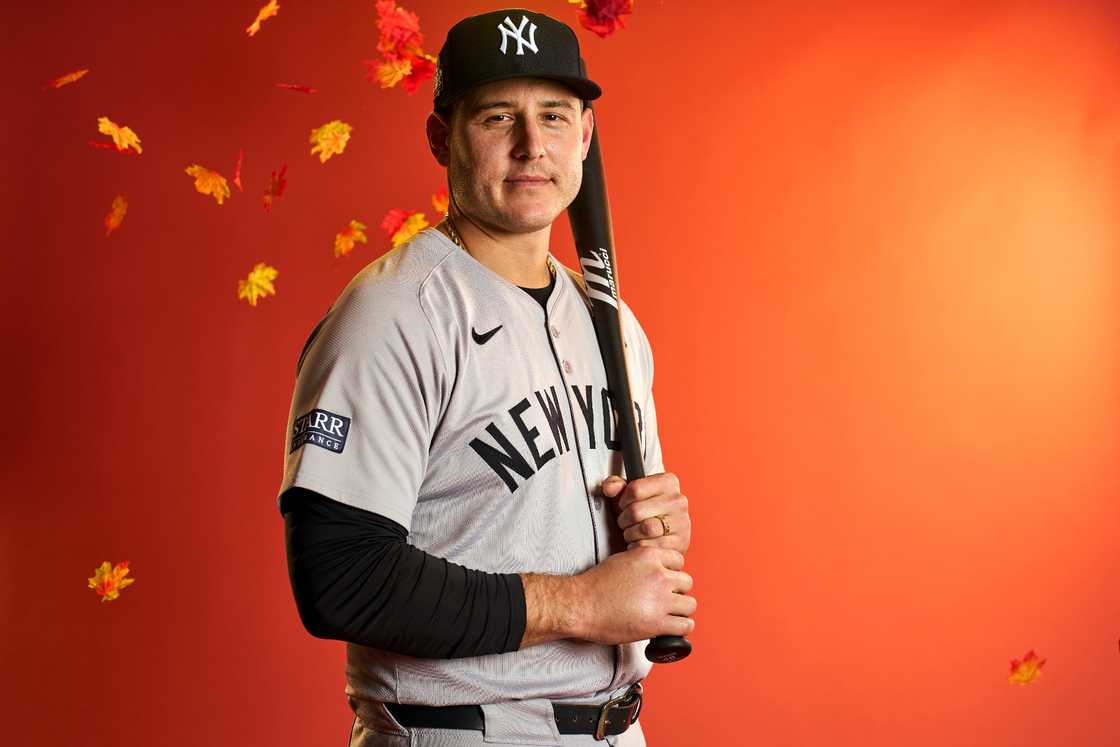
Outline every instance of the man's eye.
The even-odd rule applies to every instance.
[[[488,117],[486,121],[489,122],[494,121],[498,121],[502,117],[509,117],[509,114],[495,114]]]

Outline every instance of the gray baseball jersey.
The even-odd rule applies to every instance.
[[[465,567],[491,572],[578,574],[623,548],[609,501],[598,494],[601,481],[610,474],[624,474],[612,394],[608,387],[581,275],[548,256],[558,270],[547,308],[431,228],[366,266],[351,280],[313,332],[299,360],[284,449],[284,473],[279,493],[297,485],[387,517],[408,528],[411,545]],[[437,705],[482,703],[487,725],[486,741],[511,744],[561,744],[547,701],[600,702],[646,676],[652,665],[644,656],[645,641],[617,646],[561,639],[504,654],[453,659],[420,659],[349,643],[346,692],[356,713],[380,701]],[[653,361],[648,339],[628,305],[622,302],[622,327],[646,474],[664,472],[652,393]]]

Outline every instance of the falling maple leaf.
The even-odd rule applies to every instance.
[[[391,88],[408,76],[412,68],[411,61],[406,58],[400,59],[388,60],[379,64],[368,61],[364,61],[368,68],[376,65],[375,69],[368,70],[367,78],[375,78],[382,88]]]
[[[127,127],[123,127],[115,123],[107,117],[103,116],[98,118],[98,131],[103,134],[109,135],[112,137],[115,148],[119,151],[127,151],[131,148],[134,148],[137,154],[142,153],[140,145],[140,139],[134,131]]]
[[[238,187],[239,191],[244,192],[244,190],[241,181],[241,169],[243,161],[243,150],[239,148],[239,153],[234,172],[233,183]]]
[[[383,57],[379,60],[362,60],[367,68],[366,79],[377,83],[383,88],[390,88],[403,81],[404,87],[409,94],[415,93],[420,83],[434,76],[437,58],[424,52],[422,48],[423,38],[419,28],[419,20],[416,14],[397,5],[395,0],[378,0],[375,5],[378,18],[377,24],[379,35],[377,49]]]
[[[279,88],[301,92],[309,94],[313,94],[318,92],[318,89],[305,85],[300,84],[276,83],[275,86]]]
[[[375,7],[378,20],[377,27],[379,32],[378,51],[386,55],[403,55],[409,52],[416,53],[420,51],[423,39],[419,29],[419,20],[416,13],[405,9],[392,0],[377,0]]]
[[[406,211],[394,208],[387,213],[381,224],[381,228],[391,237],[392,246],[396,247],[412,238],[414,235],[428,226],[424,213],[417,211]]]
[[[633,12],[633,0],[569,0],[569,3],[577,6],[577,16],[582,26],[603,38],[610,36],[618,28],[626,28],[622,17]]]
[[[333,120],[311,131],[310,142],[316,144],[311,150],[312,155],[318,152],[321,163],[325,163],[331,156],[342,153],[346,147],[352,129],[351,125],[339,120]]]
[[[124,194],[122,193],[116,196],[113,201],[110,210],[106,215],[104,219],[104,223],[106,227],[106,238],[122,224],[124,218],[127,210],[127,200]]]
[[[112,566],[109,561],[104,561],[95,571],[95,576],[88,578],[88,588],[94,589],[103,602],[111,601],[117,599],[120,594],[120,590],[132,584],[136,579],[124,577],[129,573],[129,561],[122,561]]]
[[[275,295],[276,291],[272,281],[276,279],[278,273],[277,269],[262,263],[257,263],[248,275],[247,279],[238,281],[238,298],[247,300],[251,306],[256,306],[258,299],[268,295]]]
[[[446,186],[442,186],[438,192],[432,195],[432,203],[437,213],[446,214],[448,211],[448,204],[449,200],[448,189]]]
[[[353,249],[356,242],[367,243],[367,237],[364,232],[366,228],[366,225],[356,220],[351,220],[348,227],[344,229],[336,235],[334,243],[334,253],[336,257],[348,255]]]
[[[139,155],[135,150],[121,150],[117,148],[115,144],[102,142],[88,141],[88,143],[92,148],[109,150],[115,153],[130,156],[135,156]]]
[[[278,14],[279,8],[279,3],[275,0],[271,0],[265,6],[261,7],[255,19],[246,29],[248,36],[253,38],[260,29],[263,21]]]
[[[286,163],[281,165],[279,172],[275,171],[271,173],[270,183],[263,196],[263,207],[266,212],[271,213],[273,200],[282,196],[286,183],[285,173],[286,171]]]
[[[1032,649],[1025,655],[1023,660],[1011,659],[1010,666],[1011,673],[1009,677],[1009,684],[1013,684],[1017,683],[1023,685],[1032,682],[1040,676],[1042,667],[1046,662],[1045,658],[1040,660]]]
[[[77,81],[89,72],[89,69],[83,69],[71,72],[47,82],[42,86],[42,90],[47,90],[51,88],[57,89],[63,86]]]
[[[431,55],[425,54],[420,54],[410,57],[411,69],[404,79],[403,84],[407,93],[412,94],[416,91],[420,83],[434,76],[437,58]]]
[[[231,192],[227,180],[217,172],[201,166],[197,164],[193,164],[184,171],[195,178],[194,186],[198,193],[212,195],[215,199],[218,205],[222,205],[224,199],[230,196]]]

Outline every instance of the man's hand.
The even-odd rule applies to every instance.
[[[688,595],[694,581],[682,570],[685,557],[675,550],[649,547],[637,547],[607,557],[604,561],[577,576],[552,576],[522,573],[526,602],[526,630],[521,643],[522,648],[558,638],[574,638],[612,645],[637,641],[661,635],[689,635],[695,626],[691,618],[697,607],[695,598]]]
[[[679,480],[673,473],[667,472],[648,476],[627,482],[623,478],[613,475],[604,480],[601,487],[603,495],[615,501],[617,508],[617,523],[622,529],[628,549],[644,546],[672,549],[684,554],[690,545],[691,527],[687,497],[681,494]],[[664,534],[667,526],[670,533]]]

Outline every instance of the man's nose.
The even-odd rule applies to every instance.
[[[519,159],[534,159],[542,157],[545,153],[544,140],[541,126],[537,123],[528,119],[522,119],[516,129],[516,139],[514,147],[513,156]]]

